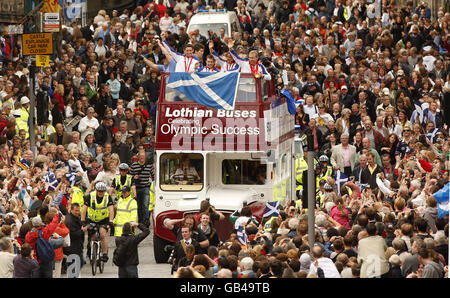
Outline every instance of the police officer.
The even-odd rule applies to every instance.
[[[98,182],[95,186],[95,191],[92,192],[84,196],[84,204],[82,209],[81,220],[84,226],[93,223],[100,225],[100,235],[104,262],[108,262],[108,241],[106,236],[108,226],[112,228],[114,217],[114,202],[107,192],[107,185],[103,182]],[[89,240],[93,234],[92,233],[88,233]],[[90,240],[88,245],[88,252],[90,249]]]
[[[137,207],[137,203],[133,196],[131,192],[131,188],[128,186],[124,186],[121,190],[121,196],[117,203],[116,215],[113,222],[114,224],[114,237],[118,237],[122,236],[122,232],[123,226],[126,222],[138,222]]]
[[[80,176],[75,176],[75,180],[74,184],[71,189],[72,189],[71,200],[71,204],[77,203],[81,206],[83,206],[84,202],[84,193],[82,189],[81,188],[82,177]]]
[[[323,180],[326,181],[328,177],[332,177],[334,175],[334,171],[332,166],[330,165],[328,165],[329,160],[328,156],[324,155],[322,155],[319,157],[319,161],[321,165],[321,170],[318,176],[317,187],[318,189],[319,187],[319,181]]]
[[[24,96],[23,96],[20,101],[22,107],[20,109],[20,114],[21,112],[20,118],[15,121],[19,121],[18,125],[20,129],[25,129],[26,133],[26,138],[30,137],[29,136],[29,114],[28,109],[30,101],[28,97]]]
[[[316,194],[316,205],[317,205],[319,209],[324,207],[324,202],[325,194],[326,192],[324,187],[327,182],[325,181],[327,180],[320,180],[319,183],[319,189]]]
[[[115,190],[115,197],[117,202],[121,197],[122,195],[122,190],[126,185],[131,191],[131,195],[134,195],[134,192],[132,190],[132,177],[129,173],[128,175],[129,168],[128,164],[124,163],[120,163],[119,168],[120,174],[116,176],[114,180],[113,181],[112,185]]]

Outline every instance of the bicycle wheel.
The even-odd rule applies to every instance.
[[[98,265],[100,273],[103,273],[104,269],[104,266],[105,262],[104,264],[103,259],[102,246],[100,242],[99,252],[98,263]]]
[[[97,242],[93,242],[92,249],[91,248],[92,260],[91,265],[92,269],[92,273],[94,277],[96,274],[97,269],[98,253],[98,244]]]

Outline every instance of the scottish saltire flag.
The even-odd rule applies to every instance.
[[[45,176],[44,177],[44,182],[48,183],[48,191],[54,191],[58,185],[59,183],[56,177],[56,176],[52,170],[49,170]]]
[[[449,214],[449,206],[450,186],[450,182],[449,182],[441,189],[432,195],[437,200],[438,215],[439,220]]]
[[[411,116],[411,123],[415,123],[416,121],[416,119],[418,119],[420,124],[425,125],[426,123],[428,113],[429,109],[429,104],[424,102],[423,103],[419,101],[415,101],[414,103],[415,111],[414,110]]]
[[[266,205],[263,217],[278,217],[279,213],[279,201],[274,201],[276,202],[267,202]]]
[[[72,172],[70,172],[66,174],[66,178],[68,179],[71,184],[71,186],[74,186],[75,185],[76,177],[76,172],[70,171]]]
[[[296,107],[295,102],[290,92],[285,88],[283,88],[280,94],[285,97],[286,97],[287,102],[287,106],[288,110],[291,115],[295,115],[296,113]]]
[[[337,188],[337,194],[340,194],[340,191],[343,186],[348,180],[348,179],[347,175],[346,175],[339,170],[338,170],[335,175],[335,181]]]
[[[241,224],[238,228],[237,233],[237,240],[243,245],[247,245],[248,236],[247,235],[245,232],[244,228]]]
[[[438,128],[434,128],[430,130],[426,135],[426,136],[433,144],[436,143],[438,136],[440,132]]]
[[[186,97],[202,105],[218,109],[233,110],[237,91],[240,74],[239,72],[220,72],[216,73],[198,72],[190,74],[185,72],[174,72],[170,74],[167,85],[168,88],[175,89],[186,95]]]

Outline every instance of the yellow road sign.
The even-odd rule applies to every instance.
[[[40,55],[53,54],[52,33],[36,33],[32,34],[23,34],[22,37],[23,51],[23,55]]]
[[[50,59],[49,55],[36,55],[36,66],[39,67],[48,67],[49,65],[49,57]]]

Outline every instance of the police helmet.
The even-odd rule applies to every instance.
[[[129,170],[129,168],[128,164],[125,163],[121,163],[119,166],[119,170]]]
[[[103,182],[98,182],[95,187],[96,190],[99,191],[106,191],[107,189],[107,187],[105,183]]]
[[[326,183],[324,187],[326,189],[324,190],[332,191],[333,189],[332,185],[331,185],[327,183]]]
[[[328,162],[329,160],[328,156],[326,155],[322,155],[319,157],[319,161],[322,162]]]

